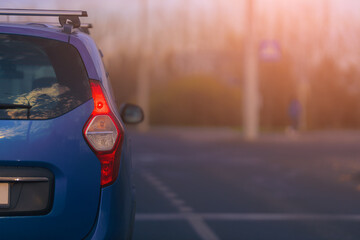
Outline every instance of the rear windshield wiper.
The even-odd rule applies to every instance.
[[[0,110],[3,109],[27,109],[27,119],[30,119],[30,110],[32,107],[31,105],[17,104],[12,104],[0,103]]]
[[[17,104],[8,104],[0,103],[0,109],[30,109],[33,107],[29,105]]]

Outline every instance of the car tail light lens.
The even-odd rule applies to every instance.
[[[111,111],[102,88],[99,81],[90,80],[90,84],[94,103],[94,109],[92,114],[84,127],[83,133],[86,140],[100,161],[101,165],[101,184],[103,187],[111,184],[116,180],[118,173],[120,163],[121,145],[123,137],[123,130],[119,122]]]
[[[87,139],[93,148],[97,151],[110,151],[115,146],[118,134],[117,128],[116,127],[111,118],[107,115],[98,115],[93,117],[87,129],[86,130],[85,135]]]

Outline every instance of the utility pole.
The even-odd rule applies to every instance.
[[[258,137],[259,131],[259,94],[258,71],[258,61],[257,57],[258,53],[256,32],[255,25],[255,7],[254,0],[246,0],[245,12],[246,19],[245,21],[246,25],[244,33],[245,40],[244,57],[244,80],[243,103],[243,120],[244,136],[246,140],[250,141],[254,140]]]
[[[329,32],[331,19],[331,9],[329,0],[323,0],[323,15],[322,30],[319,32],[323,32],[322,33],[321,37],[320,35],[319,44],[320,49],[322,46],[324,53],[327,49],[327,45],[324,44],[328,42],[326,41],[329,36]]]
[[[190,7],[189,0],[182,0],[181,3],[182,4],[181,8],[181,12],[183,20],[183,33],[182,31],[183,37],[183,49],[182,49],[185,53],[189,48],[189,39],[190,33],[189,35],[190,29]]]
[[[137,102],[143,110],[145,117],[143,123],[139,125],[138,130],[143,132],[148,131],[150,120],[149,122],[150,114],[149,108],[150,86],[150,59],[151,55],[150,42],[149,19],[148,0],[139,0],[140,5],[139,30],[139,36],[142,32],[144,37],[140,36],[139,37],[138,53],[140,58],[138,73],[137,86]]]
[[[225,13],[224,15],[223,1],[219,0],[215,0],[215,2],[214,4],[217,10],[216,11],[216,17],[217,30],[218,32],[217,33],[215,45],[220,48],[223,47],[224,41],[226,37],[225,34],[226,34],[228,29],[227,30],[228,25],[227,24],[228,22],[226,18],[227,17]]]

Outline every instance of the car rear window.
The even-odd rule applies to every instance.
[[[0,119],[48,119],[58,117],[72,110],[85,102],[91,98],[91,92],[88,77],[83,62],[76,48],[69,44],[64,42],[42,38],[17,35],[0,34]]]

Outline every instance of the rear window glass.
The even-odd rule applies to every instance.
[[[76,48],[69,44],[64,42],[42,38],[14,35],[0,34],[0,119],[47,119],[54,118],[67,113],[91,98],[91,92],[87,75],[83,62]]]

